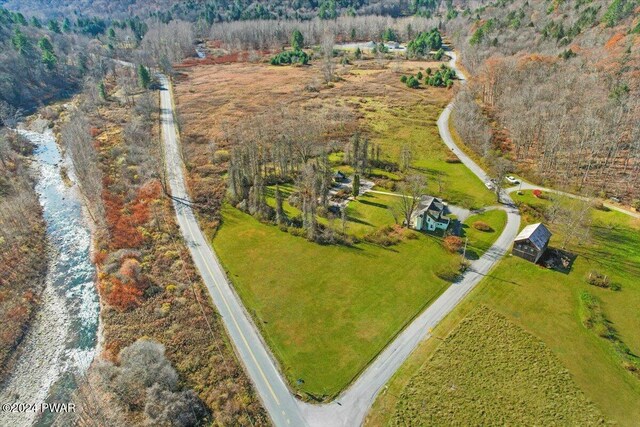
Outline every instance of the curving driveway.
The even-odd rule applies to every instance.
[[[508,220],[505,229],[493,246],[481,257],[473,263],[460,281],[453,284],[396,337],[347,389],[333,402],[320,405],[314,405],[297,400],[287,386],[275,361],[225,274],[212,249],[204,235],[189,204],[189,198],[184,179],[184,168],[175,125],[171,84],[165,76],[158,76],[165,90],[161,91],[161,119],[167,181],[169,185],[179,225],[197,268],[221,316],[235,349],[275,426],[316,426],[321,427],[356,426],[361,425],[377,394],[420,342],[430,336],[429,331],[457,306],[505,254],[519,229],[520,215],[506,192],[502,198],[509,204],[502,208],[508,213]],[[451,108],[450,104],[438,119],[438,126],[444,142],[480,180],[485,181],[489,176],[457,147],[450,135],[447,124]],[[450,64],[454,69],[456,57],[453,53]],[[458,71],[459,77],[464,81],[464,76]]]

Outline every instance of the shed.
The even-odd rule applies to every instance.
[[[537,263],[547,249],[552,234],[544,224],[540,223],[537,223],[526,226],[518,235],[515,239],[512,252],[515,255],[532,262]]]

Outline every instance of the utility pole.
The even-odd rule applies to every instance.
[[[462,255],[463,261],[466,259],[466,252],[468,240],[468,235],[465,240],[465,243],[463,251],[463,257]]]

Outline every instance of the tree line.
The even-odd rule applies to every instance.
[[[327,33],[333,34],[336,40],[345,41],[361,41],[382,40],[384,34],[392,30],[396,40],[410,41],[421,31],[437,26],[436,20],[420,17],[408,17],[396,18],[380,16],[344,16],[329,21],[320,19],[306,20],[284,20],[274,21],[262,20],[215,23],[210,27],[209,38],[219,40],[228,48],[232,50],[277,50],[288,44],[292,31],[299,30],[308,46],[319,45]]]

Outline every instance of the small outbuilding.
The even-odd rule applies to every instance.
[[[552,234],[543,223],[537,223],[526,226],[518,235],[515,239],[512,252],[512,254],[532,262],[537,263],[547,249]]]
[[[341,183],[345,181],[346,180],[346,176],[343,172],[339,171],[337,171],[334,175],[334,181],[338,183]]]

